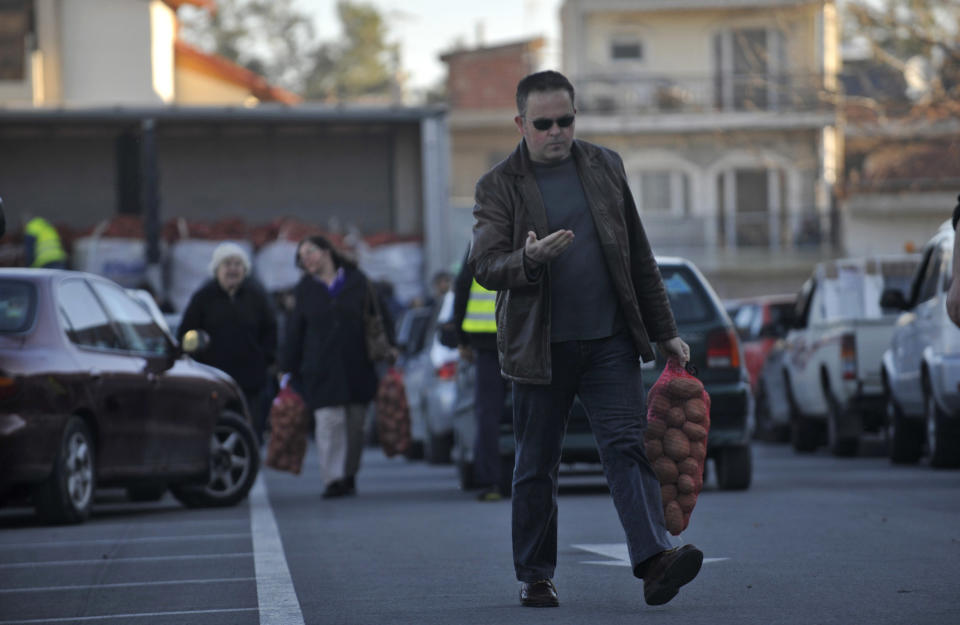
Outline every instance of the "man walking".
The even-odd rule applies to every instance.
[[[644,579],[644,598],[651,606],[665,603],[698,574],[704,554],[690,544],[671,550],[664,522],[659,483],[644,451],[645,401],[639,360],[653,360],[652,341],[661,351],[686,363],[690,348],[679,338],[662,280],[628,187],[622,161],[616,152],[573,138],[575,125],[574,88],[561,73],[546,71],[529,75],[518,83],[516,124],[523,138],[514,153],[482,177],[476,187],[475,221],[470,259],[478,283],[496,292],[497,342],[502,375],[513,381],[516,449],[512,505],[513,556],[522,606],[556,606],[560,602],[552,580],[556,564],[558,470],[566,422],[574,397],[579,395],[596,437],[607,481],[625,532],[634,576]]]

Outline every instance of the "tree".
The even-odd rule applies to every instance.
[[[310,58],[317,45],[311,19],[294,8],[294,0],[218,0],[216,11],[192,10],[185,6],[182,21],[184,39],[208,51],[222,56],[266,77],[270,82],[296,92],[302,91],[306,76],[314,69]]]
[[[846,3],[845,40],[861,39],[869,45],[875,60],[904,74],[909,85],[913,79],[916,98],[936,101],[960,95],[960,0],[850,0]],[[925,90],[920,88],[929,77],[929,88]]]
[[[397,99],[397,74],[399,70],[399,45],[387,41],[388,30],[385,20],[376,8],[371,5],[347,0],[340,0],[337,4],[337,12],[342,28],[342,35],[339,41],[325,43],[317,47],[313,55],[313,68],[306,80],[304,94],[308,98],[342,101],[365,96],[379,96]]]

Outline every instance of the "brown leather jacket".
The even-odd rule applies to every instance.
[[[529,274],[524,267],[524,246],[528,231],[533,230],[540,239],[549,234],[546,214],[525,144],[522,140],[513,153],[479,180],[475,197],[473,241],[470,259],[477,281],[486,288],[498,291],[496,305],[498,349],[502,375],[520,383],[547,384],[551,379],[549,266]],[[572,152],[622,312],[640,356],[645,362],[655,358],[650,341],[659,342],[677,336],[677,329],[660,274],[628,186],[621,158],[611,150],[575,139]]]

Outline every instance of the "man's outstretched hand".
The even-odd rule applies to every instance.
[[[526,256],[533,261],[540,263],[547,263],[561,254],[574,240],[574,233],[570,230],[558,230],[539,240],[533,231],[529,231],[527,237],[524,248]]]

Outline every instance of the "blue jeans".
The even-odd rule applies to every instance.
[[[671,547],[665,527],[659,482],[646,456],[643,435],[646,425],[645,396],[637,350],[626,332],[603,339],[561,342],[551,344],[552,380],[549,385],[514,384],[514,421],[516,452],[513,480],[512,521],[514,563],[518,581],[531,582],[554,577],[557,553],[558,477],[562,445],[570,409],[575,396],[579,396],[588,416],[599,449],[605,475],[626,536],[631,565],[634,569],[647,558]]]

